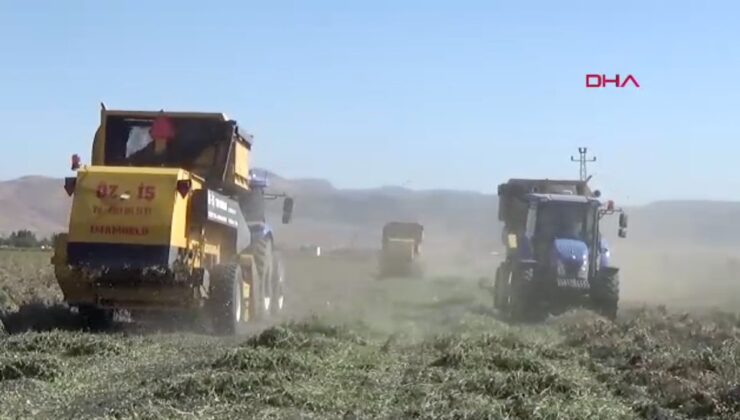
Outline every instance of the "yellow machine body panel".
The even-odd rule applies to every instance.
[[[89,166],[78,171],[70,219],[68,242],[132,244],[141,245],[166,245],[178,247],[187,247],[187,199],[177,192],[177,180],[187,180],[199,184],[189,173],[181,169],[158,168]]]

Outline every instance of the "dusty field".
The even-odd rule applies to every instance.
[[[635,301],[666,304],[687,309],[714,307],[720,309],[737,310],[740,306],[740,249],[727,247],[708,248],[704,247],[684,247],[677,245],[662,247],[646,248],[631,244],[620,245],[622,249],[617,249],[615,259],[623,268],[623,298]]]
[[[469,261],[435,262],[433,271],[425,279],[388,281],[373,280],[374,262],[366,257],[323,258],[293,257],[289,259],[291,318],[254,336],[225,339],[187,333],[135,333],[87,334],[70,331],[36,332],[0,337],[0,418],[428,418],[607,419],[740,418],[740,318],[726,313],[682,313],[669,310],[626,308],[615,325],[585,311],[576,311],[538,326],[508,326],[490,312],[490,298],[476,287],[481,268]],[[48,255],[39,253],[0,253],[0,305],[12,309],[34,297],[53,300],[57,293],[47,267]]]

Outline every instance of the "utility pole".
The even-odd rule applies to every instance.
[[[587,167],[587,162],[595,162],[596,158],[595,156],[589,159],[587,157],[587,147],[579,147],[578,150],[579,154],[579,158],[577,159],[571,155],[571,161],[575,162],[579,162],[580,166],[580,180],[585,182],[588,178]]]

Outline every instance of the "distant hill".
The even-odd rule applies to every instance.
[[[288,179],[270,173],[271,185],[275,190],[287,192],[296,198],[294,223],[288,226],[276,226],[281,238],[287,242],[318,243],[327,246],[377,246],[381,226],[389,220],[416,220],[427,226],[427,243],[442,246],[475,249],[489,249],[499,247],[500,225],[497,219],[497,196],[473,192],[446,190],[412,190],[400,187],[385,187],[373,189],[336,189],[329,181],[318,179]],[[682,201],[662,201],[629,209],[630,217],[629,242],[643,244],[660,243],[733,246],[740,245],[740,202]],[[66,229],[71,201],[64,191],[62,179],[37,176],[27,176],[16,179],[0,182],[0,232],[5,234],[13,230],[28,228],[43,236]],[[615,217],[604,224],[607,235],[615,236],[617,222]],[[271,208],[273,220],[279,221],[279,206],[276,202]]]
[[[0,232],[6,233],[13,230],[26,228],[44,235],[66,229],[71,201],[63,189],[63,180],[39,176],[26,176],[10,181],[0,182]]]

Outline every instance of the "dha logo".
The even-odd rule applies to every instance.
[[[637,80],[633,75],[629,74],[623,79],[617,73],[613,79],[608,79],[606,75],[592,74],[586,74],[586,88],[605,88],[609,84],[613,84],[617,88],[624,88],[630,83],[637,88],[641,88]]]

